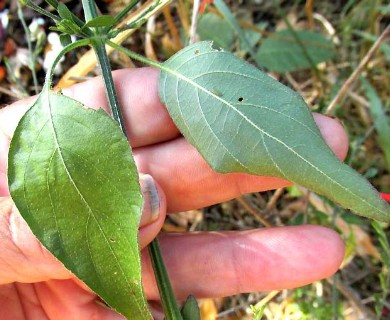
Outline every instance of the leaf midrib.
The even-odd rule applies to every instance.
[[[117,256],[110,243],[97,218],[96,218],[92,209],[77,186],[70,173],[68,169],[62,154],[54,124],[52,112],[51,108],[50,94],[49,89],[45,89],[48,90],[43,94],[47,99],[47,107],[50,126],[52,130],[53,139],[55,143],[55,147],[58,151],[58,153],[65,171],[71,183],[82,200],[86,206],[88,210],[94,219],[100,230],[105,239],[106,243],[114,257],[118,266],[119,266],[120,270],[125,278],[127,284],[132,288],[132,283],[128,278],[121,265]],[[139,311],[143,312],[144,310],[143,306],[140,305],[138,299],[132,299],[135,300]],[[98,271],[94,265],[96,273]]]
[[[229,107],[248,122],[253,128],[279,143],[283,146],[289,151],[296,156],[302,160],[325,177],[330,181],[340,187],[348,193],[363,202],[370,207],[386,215],[388,213],[374,206],[345,187],[335,180],[330,177],[325,173],[306,159],[293,149],[282,141],[268,133],[264,130],[259,127],[237,109],[231,104],[227,101],[216,95],[210,91],[203,87],[198,84],[182,74],[170,68],[165,65],[161,65],[161,69],[166,72],[186,82],[209,95],[214,98],[218,100],[228,107]],[[190,60],[186,60],[180,67],[189,61]],[[213,53],[211,52],[202,53],[207,54]]]

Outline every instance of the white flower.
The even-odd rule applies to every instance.
[[[34,18],[30,25],[29,24],[30,38],[33,41],[43,40],[45,36],[45,32],[43,27],[41,26],[44,26],[45,22],[41,17],[37,18]]]
[[[9,21],[9,11],[10,10],[6,9],[1,12],[0,13],[0,22],[3,28],[3,29],[7,29]]]

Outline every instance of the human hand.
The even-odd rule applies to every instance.
[[[320,226],[299,226],[231,232],[212,232],[177,234],[163,234],[159,236],[164,258],[177,298],[184,299],[190,294],[200,297],[219,297],[245,292],[291,288],[304,285],[331,275],[338,269],[344,254],[343,243],[335,232]],[[157,90],[158,71],[148,68],[132,70],[121,70],[113,73],[130,140],[139,171],[148,175],[143,175],[141,180],[146,201],[139,233],[141,248],[145,247],[159,232],[167,212],[176,212],[199,208],[234,198],[244,193],[273,189],[288,185],[287,181],[277,178],[252,176],[244,174],[220,174],[213,172],[195,149],[184,140],[170,118],[168,113],[159,100]],[[26,110],[29,102],[25,99],[0,111],[0,198],[0,292],[1,318],[6,320],[33,319],[124,319],[98,302],[97,297],[58,262],[35,238],[9,198],[6,171],[9,142],[17,123]],[[63,92],[90,107],[107,107],[104,88],[101,79],[94,79],[67,89]],[[315,119],[326,141],[340,158],[344,158],[347,151],[347,139],[344,131],[338,121],[316,114]],[[146,294],[150,301],[158,301],[159,297],[152,269],[145,249],[142,254],[143,282]],[[152,201],[157,194],[159,201]]]

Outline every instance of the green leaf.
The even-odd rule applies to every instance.
[[[301,47],[294,37],[290,30],[285,30],[273,33],[273,34],[263,42],[255,57],[256,62],[260,65],[272,71],[283,73],[293,71],[310,68],[311,66]],[[305,47],[307,52],[315,64],[331,60],[335,53],[332,43],[323,36],[321,34],[308,31],[297,31],[296,34]]]
[[[70,20],[65,19],[57,23],[55,27],[50,27],[49,29],[51,30],[58,31],[62,33],[73,35],[74,34],[79,34],[81,30],[81,28],[77,26],[78,25],[74,22]]]
[[[383,221],[390,221],[390,206],[380,198],[377,192],[365,179],[352,169],[339,161],[324,141],[307,106],[299,95],[259,70],[230,53],[213,49],[209,42],[200,42],[185,48],[163,64],[159,82],[159,93],[177,126],[190,143],[196,147],[213,169],[221,173],[236,172],[280,177],[294,182],[326,196],[361,215]]]
[[[240,42],[240,51],[242,51],[242,54],[251,53],[249,52],[253,51],[257,44],[261,38],[261,34],[258,32],[248,29],[244,29],[243,31],[245,35],[246,41],[244,42],[240,39],[239,44]]]
[[[22,118],[16,130],[10,146],[8,168],[9,188],[15,204],[37,238],[73,273],[83,281],[112,307],[129,319],[151,319],[142,289],[140,256],[137,238],[142,202],[136,167],[127,141],[114,121],[102,110],[97,111],[85,108],[78,102],[63,95],[51,93],[46,87],[35,103]]]
[[[201,14],[198,22],[197,31],[199,36],[201,40],[210,40],[214,42],[216,46],[223,48],[230,51],[233,44],[234,37],[233,34],[233,30],[228,22],[224,19],[215,14],[209,13]]]
[[[57,8],[58,13],[62,19],[67,19],[65,20],[73,21],[73,17],[71,12],[66,5],[60,2],[59,1]]]
[[[92,27],[112,27],[115,22],[115,18],[109,15],[101,15],[89,21],[85,24],[83,28]]]
[[[378,135],[378,141],[384,153],[387,164],[387,167],[390,171],[390,117],[386,113],[383,106],[382,102],[376,91],[366,79],[362,78],[362,82],[368,98],[370,103],[370,111],[374,124],[376,130]]]
[[[70,35],[68,34],[62,34],[59,36],[60,40],[62,46],[65,47],[73,42],[72,41],[72,40]]]
[[[194,296],[190,295],[185,302],[181,310],[181,314],[183,318],[183,320],[201,320],[199,307],[197,301]]]

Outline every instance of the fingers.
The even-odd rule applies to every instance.
[[[140,177],[140,182],[144,200],[144,205],[141,219],[140,223],[139,236],[140,247],[144,248],[156,237],[160,230],[164,222],[166,214],[166,199],[165,194],[163,190],[153,178],[149,175],[141,174]]]
[[[119,101],[122,108],[123,116],[125,120],[128,136],[133,147],[143,146],[171,139],[179,135],[179,132],[170,117],[166,109],[160,101],[158,94],[158,81],[159,71],[151,68],[141,68],[139,69],[126,69],[114,71],[113,75]],[[73,86],[63,90],[64,94],[71,97],[89,107],[94,109],[103,108],[108,112],[108,105],[104,85],[100,76],[87,81]],[[32,97],[17,102],[8,107],[4,108],[0,110],[0,129],[6,136],[11,137],[20,119],[27,110],[29,105],[35,101],[36,97]]]
[[[157,143],[162,141],[166,141],[178,136],[179,132],[170,117],[166,109],[160,101],[158,94],[158,81],[159,71],[151,68],[142,68],[138,69],[127,69],[115,71],[113,75],[120,105],[122,106],[122,111],[128,133],[129,139],[133,148]],[[108,110],[107,100],[103,83],[100,77],[83,83],[75,85],[67,89],[64,89],[63,93],[70,96],[88,106],[92,108],[96,108],[101,107]]]
[[[286,186],[290,183],[282,179],[267,177],[261,177],[244,174],[219,174],[213,171],[197,151],[182,138],[177,139],[147,147],[134,149],[134,154],[140,171],[151,174],[164,190],[167,198],[168,212],[179,212],[207,206],[229,200],[245,193],[264,191]],[[347,152],[348,140],[345,131],[339,122],[323,115],[315,114],[315,119],[326,141],[339,158],[344,158]]]
[[[244,193],[264,191],[285,186],[290,183],[282,179],[267,177],[260,177],[243,174],[218,174],[212,170],[196,150],[181,137],[172,140],[147,147],[133,149],[139,171],[151,174],[161,186],[167,196],[168,212],[176,212],[199,208],[231,199]],[[348,139],[344,130],[339,122],[322,115],[314,114],[315,119],[326,141],[340,159],[346,156],[348,145]],[[8,196],[8,190],[6,174],[6,157],[9,141],[0,131],[0,196]]]
[[[162,186],[168,195],[169,211],[180,211],[202,207],[233,198],[242,193],[272,189],[288,185],[284,180],[272,178],[262,178],[245,175],[219,175],[212,172],[198,153],[181,138],[170,140],[179,134],[167,112],[160,102],[157,93],[157,85],[158,71],[150,68],[143,68],[134,70],[118,70],[114,75],[120,101],[123,107],[130,139],[133,147],[152,146],[136,150],[140,172],[151,173]],[[10,107],[0,110],[0,196],[8,196],[8,191],[6,174],[7,154],[10,138],[20,118],[27,108],[25,101],[17,103]],[[101,80],[97,78],[72,87],[63,91],[90,106],[106,106],[106,99]],[[325,138],[337,155],[342,158],[346,155],[347,138],[342,126],[336,121],[320,115],[315,115],[316,120]],[[209,196],[211,190],[219,190],[217,198]],[[204,189],[200,183],[205,183]]]
[[[59,279],[69,278],[71,275],[39,242],[32,233],[28,226],[22,218],[9,198],[0,198],[0,237],[2,240],[2,251],[0,257],[0,284],[7,284],[15,281],[20,282],[35,282],[47,280],[54,276]]]
[[[121,70],[114,72],[114,78],[127,128],[129,139],[133,147],[148,145],[171,139],[179,135],[177,128],[173,123],[166,109],[160,102],[157,91],[158,71],[150,68],[141,68],[143,69]],[[32,97],[27,99],[19,101],[10,106],[0,110],[0,196],[8,196],[7,178],[6,174],[7,170],[7,156],[9,147],[9,143],[16,127],[20,119],[37,97]],[[102,107],[108,110],[104,87],[101,78],[95,78],[91,80],[74,86],[65,90],[63,93],[68,95],[90,107],[97,108]]]
[[[343,243],[339,236],[332,230],[318,226],[300,226],[255,230],[240,232],[226,232],[183,234],[168,234],[160,236],[160,241],[167,267],[177,299],[185,299],[189,294],[193,294],[197,297],[221,297],[241,293],[274,290],[298,287],[329,276],[336,272],[342,261],[344,254]],[[143,279],[147,297],[153,300],[159,298],[147,252],[143,253]]]
[[[0,197],[3,196],[8,196],[9,192],[8,191],[7,166],[7,162],[9,145],[9,141],[7,137],[1,132],[1,125],[0,128]]]
[[[0,295],[1,315],[2,319],[8,320],[19,319],[34,319],[45,320],[54,319],[58,320],[79,319],[119,320],[125,320],[125,318],[109,308],[102,303],[98,303],[96,295],[88,290],[79,285],[79,281],[69,280],[52,280],[33,284],[19,283],[14,283],[0,286]]]
[[[20,215],[10,198],[0,198],[0,234],[1,244],[0,267],[0,285],[13,282],[19,282],[30,283],[55,279],[67,279],[74,276],[64,268],[62,264],[51,255],[40,243],[35,237],[26,223]],[[140,180],[144,196],[145,203],[141,220],[139,240],[142,249],[157,235],[160,230],[165,218],[165,212],[166,206],[164,193],[149,175],[143,175]]]
[[[98,304],[96,295],[88,290],[79,285],[79,281],[65,280],[50,280],[52,281],[42,282],[34,284],[35,294],[39,297],[42,308],[47,316],[48,319],[65,320],[72,319],[88,319],[111,320],[125,320],[125,318],[106,306],[102,302]],[[18,285],[21,287],[24,285]]]

